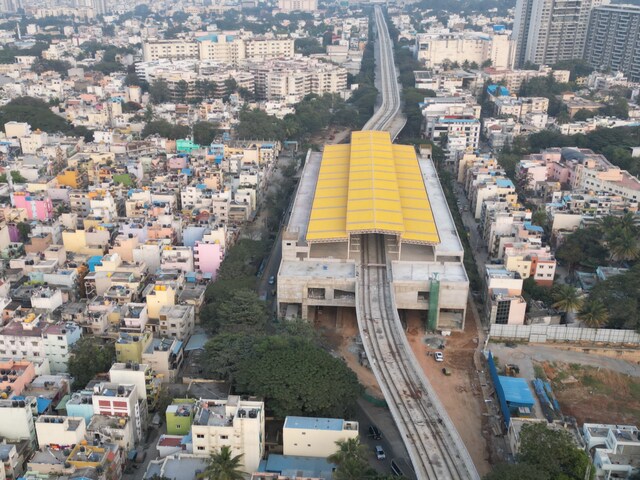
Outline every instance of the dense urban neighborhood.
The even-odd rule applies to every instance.
[[[0,480],[589,480],[640,479],[640,4],[602,0],[335,1],[323,0],[0,0]]]

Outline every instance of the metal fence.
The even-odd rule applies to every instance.
[[[640,345],[640,334],[632,330],[600,329],[571,327],[563,325],[509,325],[491,324],[490,334],[491,338],[499,339],[525,341],[534,343],[557,342],[583,342],[617,344]]]

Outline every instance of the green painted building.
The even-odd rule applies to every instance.
[[[171,405],[167,406],[166,415],[167,435],[187,435],[190,431],[194,416],[196,399],[174,399]]]

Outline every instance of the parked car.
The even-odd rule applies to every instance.
[[[369,428],[369,436],[377,440],[381,439],[381,433],[379,429],[374,425],[370,425]]]
[[[270,276],[268,281],[269,285],[273,285],[275,282],[275,278],[274,276]]]
[[[443,362],[444,360],[444,356],[442,352],[438,351],[437,350],[434,354],[434,359],[435,357],[436,362]]]
[[[375,450],[376,458],[379,460],[384,460],[386,457],[384,450],[381,445],[377,445],[376,447],[375,445]]]

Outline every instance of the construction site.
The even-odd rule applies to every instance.
[[[463,248],[458,236],[428,148],[421,149],[418,159],[412,146],[391,144],[388,132],[353,132],[351,144],[327,145],[323,153],[313,152],[308,155],[302,174],[288,225],[283,236],[282,260],[278,277],[277,301],[280,316],[314,320],[324,307],[336,307],[339,319],[343,308],[356,309],[356,263],[361,258],[361,234],[376,232],[384,237],[385,256],[391,263],[394,297],[398,310],[413,310],[423,312],[430,330],[464,330],[469,284],[463,264]]]

